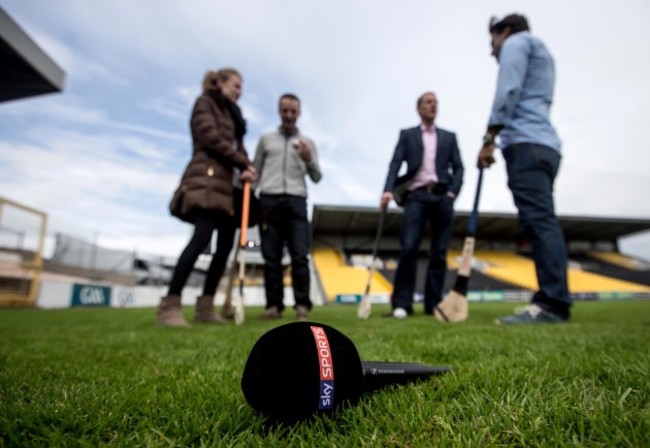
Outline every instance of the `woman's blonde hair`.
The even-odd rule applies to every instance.
[[[215,72],[211,70],[205,73],[202,85],[204,92],[210,90],[217,90],[217,81],[220,80],[224,82],[231,78],[230,77],[234,75],[242,79],[241,75],[236,69],[232,68],[223,68]]]

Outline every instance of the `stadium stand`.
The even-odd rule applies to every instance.
[[[488,266],[484,273],[489,276],[509,283],[517,285],[521,288],[531,290],[537,289],[537,282],[535,272],[534,264],[531,260],[521,257],[514,253],[510,253],[501,251],[477,251],[474,255],[475,258],[486,262]]]
[[[604,252],[592,252],[582,255],[572,255],[571,259],[579,262],[584,270],[595,273],[634,283],[650,286],[650,263],[645,263],[641,261],[624,256],[618,253]]]
[[[0,61],[0,102],[19,99],[33,96],[62,91],[64,82],[65,74],[61,68],[40,48],[0,6]]]
[[[487,262],[488,266],[484,274],[518,285],[524,289],[534,291],[538,288],[533,259],[512,253],[483,251],[475,253],[476,258]],[[620,292],[625,293],[629,292],[638,293],[650,293],[650,288],[638,284],[583,270],[575,263],[571,263],[568,273],[569,289],[572,294],[590,294]],[[576,259],[572,255],[571,260]]]
[[[337,249],[320,247],[314,250],[312,253],[314,264],[318,272],[325,297],[330,301],[335,300],[337,296],[343,295],[362,294],[365,289],[368,278],[368,271],[366,267],[357,267],[349,265],[342,254]],[[388,280],[378,272],[374,272],[371,282],[370,293],[375,294],[387,294],[392,290],[392,286]]]
[[[475,269],[472,274],[469,280],[469,289],[476,291],[485,291],[498,290],[502,291],[509,290],[520,290],[520,286],[493,278],[485,275],[480,271]],[[460,252],[456,251],[449,251],[448,258],[448,271],[445,280],[444,290],[449,291],[452,287],[455,281],[457,274],[458,263],[457,262],[460,256]],[[428,260],[425,254],[422,254],[418,260],[417,264],[416,281],[416,292],[423,293],[425,287],[426,275]],[[381,273],[392,286],[395,274],[396,260],[392,258],[390,260],[395,261],[395,266],[391,269],[384,269],[380,270]]]
[[[618,252],[618,238],[650,230],[650,220],[611,218],[560,216],[560,220],[570,252],[569,275],[569,289],[576,299],[650,297],[650,263],[634,259]],[[483,301],[482,297],[499,297],[503,300],[525,300],[537,289],[536,274],[530,251],[530,243],[521,232],[516,215],[499,213],[482,213],[479,218],[475,256],[469,286],[470,295]],[[331,301],[340,290],[350,294],[361,294],[365,285],[364,271],[352,266],[359,255],[369,256],[380,210],[372,208],[315,205],[312,220],[314,247],[314,259],[327,299]],[[379,254],[383,267],[378,272],[385,283],[385,288],[390,294],[399,252],[399,231],[402,209],[388,209]],[[444,288],[450,290],[456,275],[457,265],[469,217],[468,212],[457,212],[448,259],[449,269]],[[421,295],[424,289],[428,242],[426,233],[416,275],[416,291]]]
[[[628,257],[618,251],[617,238],[650,229],[650,220],[560,217],[571,254],[569,262],[569,285],[571,293],[578,299],[650,298],[650,263]],[[312,219],[312,234],[313,298],[315,303],[333,302],[360,296],[364,293],[379,214],[379,210],[354,207],[315,206]],[[483,213],[479,219],[475,255],[468,293],[470,300],[526,300],[536,288],[534,265],[530,256],[530,244],[523,239],[514,215]],[[131,253],[128,258],[123,254],[85,242],[58,235],[53,258],[43,260],[43,276],[64,275],[73,283],[97,283],[130,288],[163,287],[174,261],[163,258]],[[380,302],[390,296],[399,254],[399,228],[402,210],[389,209],[384,224],[384,229],[370,291],[373,301]],[[256,239],[246,254],[246,272],[245,285],[251,288],[246,298],[255,297],[256,305],[263,301],[263,262]],[[449,290],[455,280],[468,214],[458,211],[448,258],[448,271],[444,289]],[[428,236],[424,234],[416,276],[416,301],[421,299],[424,289],[427,261]],[[201,281],[211,257],[206,253],[198,262],[192,275]],[[2,288],[25,289],[6,269]],[[290,259],[285,255],[285,286],[291,286]],[[5,264],[10,260],[15,266],[24,265],[15,262],[16,256],[5,249]],[[116,272],[117,259],[124,261],[124,272]],[[228,283],[225,278],[220,287],[222,294]],[[150,303],[137,297],[134,303]],[[237,267],[233,252],[230,263]]]

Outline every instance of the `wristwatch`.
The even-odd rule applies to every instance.
[[[495,138],[491,134],[487,133],[483,136],[483,146],[494,145],[495,143]]]

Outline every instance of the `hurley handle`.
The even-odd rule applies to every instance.
[[[479,175],[473,205],[472,211],[468,223],[468,233],[471,237],[476,235],[478,220],[478,207],[481,190],[482,184],[483,174],[483,170],[481,167],[479,170]]]
[[[240,237],[240,247],[244,248],[247,244],[247,231],[249,219],[250,197],[250,182],[246,181],[243,184],[242,214],[241,218]]]

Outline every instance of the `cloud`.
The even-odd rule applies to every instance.
[[[177,133],[112,119],[108,111],[88,106],[83,99],[73,96],[65,97],[52,97],[50,101],[41,101],[34,99],[11,104],[11,109],[0,109],[0,117],[4,117],[8,120],[19,120],[27,125],[36,122],[47,123],[47,126],[58,125],[65,128],[72,124],[105,129],[109,128],[147,135],[147,136],[184,142],[188,140],[188,135]]]
[[[249,125],[245,143],[251,158],[260,135],[278,126],[277,98],[287,90],[299,94],[304,109],[298,126],[316,142],[324,175],[322,183],[310,186],[310,203],[377,205],[399,130],[418,124],[414,100],[425,90],[435,90],[441,100],[437,125],[456,132],[466,169],[465,184],[455,206],[460,210],[470,210],[477,178],[475,159],[491,104],[498,67],[490,55],[486,24],[490,15],[521,11],[522,3],[513,1],[436,3],[408,0],[399,4],[332,1],[323,4],[303,3],[288,0],[224,2],[159,0],[155,5],[124,0],[89,2],[82,0],[31,3],[17,0],[5,0],[2,7],[67,71],[65,93],[0,105],[0,188],[26,203],[45,207],[59,225],[89,234],[100,228],[103,241],[157,248],[156,237],[179,249],[189,230],[167,216],[166,203],[191,152],[188,118],[205,70],[228,66],[239,68],[245,77],[241,106]],[[615,216],[649,216],[645,193],[650,187],[650,153],[645,147],[650,92],[646,87],[650,66],[641,55],[650,52],[650,36],[643,21],[650,15],[650,4],[627,1],[614,3],[597,0],[589,3],[589,20],[585,20],[585,6],[552,0],[528,2],[524,5],[534,33],[542,37],[555,57],[557,70],[556,94],[552,117],[564,142],[562,168],[555,187],[558,213]],[[481,210],[515,212],[507,186],[503,158],[485,175]]]
[[[16,200],[45,211],[53,211],[50,231],[84,235],[91,231],[99,231],[107,237],[119,239],[129,235],[147,234],[151,238],[155,238],[154,232],[166,227],[171,229],[168,222],[161,222],[159,210],[164,210],[179,177],[176,167],[168,167],[173,159],[148,141],[130,136],[91,135],[53,129],[38,129],[39,135],[48,137],[37,138],[35,144],[14,144],[0,143],[0,152],[3,162],[0,172],[0,190],[12,192],[11,197]]]
[[[31,36],[56,63],[59,66],[63,69],[66,74],[66,82],[90,82],[99,80],[103,83],[121,86],[125,86],[131,83],[124,77],[119,76],[116,72],[111,70],[100,61],[84,57],[58,39],[37,29],[30,32]]]

